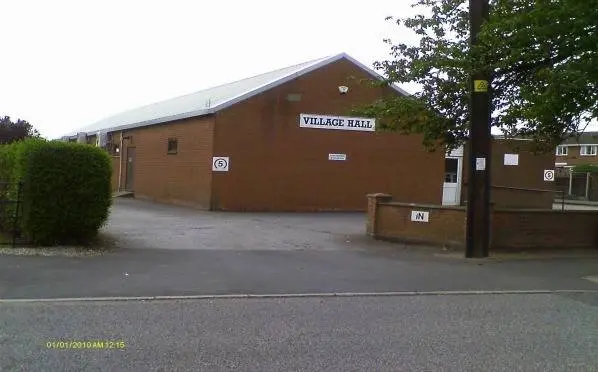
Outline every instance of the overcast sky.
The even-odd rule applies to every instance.
[[[321,57],[345,52],[369,66],[376,60],[387,59],[390,49],[382,42],[383,38],[414,40],[414,35],[383,19],[388,15],[403,16],[413,12],[410,0],[371,0],[366,2],[341,0],[303,0],[299,1],[245,0],[192,1],[178,0],[52,0],[2,0],[0,4],[0,39],[4,55],[0,60],[0,114],[28,120],[45,136],[55,138],[121,111]]]

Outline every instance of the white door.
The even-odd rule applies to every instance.
[[[447,156],[445,159],[445,177],[443,187],[442,205],[460,205],[461,183],[462,156]]]

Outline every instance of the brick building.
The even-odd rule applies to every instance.
[[[381,78],[378,74],[346,54],[340,54],[267,73],[139,108],[110,117],[68,136],[69,140],[77,140],[105,147],[113,156],[113,189],[133,191],[136,197],[212,210],[271,211],[367,210],[367,193],[376,191],[389,193],[405,201],[436,204],[460,204],[461,171],[453,174],[453,167],[462,168],[462,160],[446,162],[444,152],[427,152],[420,136],[375,131],[375,119],[350,117],[351,109],[389,95],[407,94],[398,87],[371,87],[361,81]]]
[[[586,199],[594,201],[598,201],[598,174],[594,172],[573,172],[573,167],[583,165],[598,166],[598,132],[586,132],[577,137],[569,138],[556,148],[555,155],[556,155],[555,166],[557,170],[557,187],[565,192],[569,197]]]
[[[576,165],[587,164],[598,165],[598,132],[586,132],[578,137],[569,138],[556,148],[555,154],[556,156],[555,165],[556,167],[569,168]]]
[[[106,147],[113,154],[114,164],[113,186],[115,190],[131,190],[137,197],[213,210],[365,210],[367,202],[365,195],[373,189],[381,188],[420,202],[440,203],[442,194],[443,155],[426,151],[421,145],[421,137],[374,132],[374,120],[365,119],[364,127],[351,127],[349,111],[355,106],[370,103],[386,94],[406,94],[397,87],[373,88],[359,81],[366,79],[377,79],[378,75],[348,55],[340,54],[267,73],[139,108],[110,117],[68,136]],[[224,157],[217,166],[227,160],[228,171],[214,171],[214,157]],[[320,119],[329,119],[331,126],[320,125]],[[345,121],[339,126],[338,116]],[[299,117],[306,115],[302,125]]]

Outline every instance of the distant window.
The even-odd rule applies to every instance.
[[[168,154],[177,154],[178,152],[178,143],[177,139],[173,139],[172,138],[168,139]]]
[[[458,159],[450,158],[445,158],[445,178],[444,182],[447,183],[458,183]]]
[[[556,153],[556,155],[560,156],[564,156],[568,155],[568,147],[566,146],[557,146]]]
[[[580,155],[587,156],[595,156],[597,153],[597,148],[598,146],[590,145],[582,145],[580,151]]]

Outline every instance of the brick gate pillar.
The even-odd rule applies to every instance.
[[[366,234],[375,238],[377,234],[377,223],[376,223],[378,212],[378,204],[384,202],[388,202],[392,200],[392,196],[388,194],[380,193],[375,193],[373,194],[368,194],[368,204],[366,226]]]

